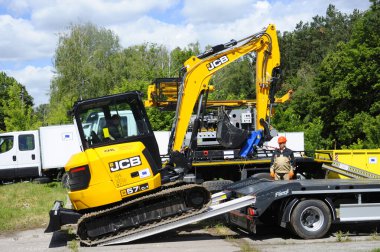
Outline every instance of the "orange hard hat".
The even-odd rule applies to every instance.
[[[287,141],[286,137],[284,136],[280,136],[278,139],[278,144],[286,143]]]

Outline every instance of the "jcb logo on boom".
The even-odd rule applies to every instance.
[[[134,157],[133,157],[109,163],[110,171],[113,172],[114,172],[125,169],[141,165],[142,163],[140,157],[141,156],[136,156]]]
[[[229,61],[228,57],[227,56],[223,56],[206,65],[209,71],[213,70],[213,69],[218,67],[223,64]]]

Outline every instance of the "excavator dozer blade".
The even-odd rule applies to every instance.
[[[57,231],[61,229],[61,226],[68,224],[76,224],[78,220],[78,219],[83,215],[78,213],[71,209],[69,209],[63,208],[63,202],[61,201],[55,201],[53,206],[49,213],[50,219],[49,224],[45,231],[45,233],[47,233]]]

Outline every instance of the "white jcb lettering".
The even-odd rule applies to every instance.
[[[136,166],[141,165],[141,160],[139,156],[134,157],[130,158],[130,165],[132,166]]]
[[[119,170],[120,168],[119,167],[119,163],[117,162],[113,162],[115,163],[110,163],[110,168],[111,172],[114,172]]]
[[[129,159],[125,159],[120,161],[119,160],[119,165],[120,169],[125,169],[131,167],[130,162],[130,160]]]
[[[114,172],[132,167],[138,166],[142,164],[140,157],[141,156],[137,156],[133,157],[117,161],[109,163],[110,171],[113,172]]]
[[[229,61],[228,57],[226,56],[227,55],[223,56],[219,58],[208,64],[207,65],[208,70],[210,71],[217,67],[218,67],[223,64]]]

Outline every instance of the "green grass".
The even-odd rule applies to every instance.
[[[68,242],[67,246],[71,251],[75,252],[79,251],[79,242],[75,240],[72,240]]]
[[[346,242],[351,241],[351,240],[349,236],[349,232],[344,233],[344,232],[340,230],[335,234],[336,236],[336,241],[339,242]]]
[[[66,190],[61,187],[60,183],[56,182],[46,184],[18,183],[0,186],[0,234],[4,233],[35,228],[46,228],[49,221],[49,212],[55,200],[60,200],[65,201],[66,197]]]
[[[373,240],[379,240],[379,232],[378,234],[377,229],[375,229],[371,234],[372,241]]]

